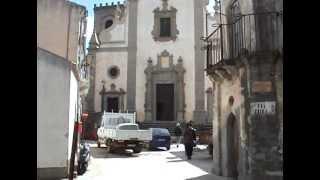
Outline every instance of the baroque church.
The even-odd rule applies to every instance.
[[[206,7],[209,0],[128,0],[123,3],[94,5],[94,28],[88,50],[88,59],[90,63],[90,87],[87,99],[87,108],[90,113],[113,112],[136,112],[137,120],[143,124],[173,125],[179,122],[187,122],[192,120],[196,124],[210,124],[212,120],[212,91],[210,87],[210,82],[205,72],[205,53],[201,39],[206,35],[206,24],[208,20]]]

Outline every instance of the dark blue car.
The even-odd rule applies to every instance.
[[[164,128],[151,128],[152,130],[152,141],[150,141],[149,148],[151,150],[153,150],[160,147],[164,147],[168,150],[170,149],[171,139],[171,138],[170,134],[168,130]]]

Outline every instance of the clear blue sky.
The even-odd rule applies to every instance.
[[[107,3],[111,4],[113,1],[116,5],[118,1],[122,3],[123,3],[124,0],[69,0],[71,1],[81,5],[85,6],[88,12],[87,23],[86,41],[86,47],[88,47],[88,43],[91,37],[92,32],[93,30],[94,20],[94,16],[93,12],[94,4],[98,4],[98,7],[100,3],[104,4]],[[209,4],[207,8],[209,12],[212,12],[213,10],[214,0],[209,0]]]

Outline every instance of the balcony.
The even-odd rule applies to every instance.
[[[235,61],[244,55],[249,56],[255,55],[261,53],[272,53],[277,52],[282,54],[283,45],[282,34],[283,15],[282,12],[264,12],[266,13],[261,13],[240,15],[236,17],[232,17],[233,21],[228,24],[223,24],[213,25],[217,28],[207,37],[203,39],[206,43],[207,71],[213,68],[214,66],[223,62],[228,62]]]

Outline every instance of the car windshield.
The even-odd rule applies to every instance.
[[[159,128],[153,128],[152,131],[154,135],[170,135],[168,130],[167,129]]]
[[[136,125],[122,125],[124,126],[119,126],[119,129],[122,130],[138,130],[138,126]]]

